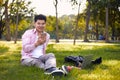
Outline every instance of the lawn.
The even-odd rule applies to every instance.
[[[47,53],[51,53],[51,52],[55,54],[57,61],[57,66],[60,67],[64,64],[65,65],[74,65],[69,63],[64,63],[64,57],[70,55],[78,56],[79,55],[80,55],[84,56],[93,54],[93,59],[94,59],[101,56],[103,60],[102,64],[96,65],[79,70],[80,69],[72,69],[70,73],[66,76],[58,77],[56,77],[53,79],[53,77],[49,75],[45,75],[43,70],[35,67],[29,67],[20,65],[20,61],[21,55],[20,56],[21,48],[21,43],[20,41],[15,44],[12,42],[0,41],[0,80],[115,80],[120,80],[120,43],[100,43],[96,42],[92,43],[84,43],[82,42],[74,46],[74,45],[66,43],[54,44],[56,43],[49,44],[47,48]]]

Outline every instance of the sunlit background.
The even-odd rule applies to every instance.
[[[55,9],[54,2],[53,1],[55,0],[25,0],[27,1],[31,1],[32,2],[30,6],[33,7],[35,7],[34,12],[36,12],[38,14],[42,13],[41,14],[56,16],[55,15]],[[78,6],[72,6],[70,2],[70,0],[59,0],[58,3],[58,16],[66,15],[73,14],[77,14],[78,10]],[[86,7],[86,0],[79,0],[82,2],[81,5],[80,10],[80,14]]]

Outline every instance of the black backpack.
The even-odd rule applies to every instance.
[[[65,62],[70,62],[74,63],[76,67],[79,67],[80,63],[81,65],[84,59],[84,57],[82,56],[66,56],[64,59]]]

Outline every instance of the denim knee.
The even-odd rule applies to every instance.
[[[47,54],[50,56],[48,57],[54,57],[56,56],[52,53]]]

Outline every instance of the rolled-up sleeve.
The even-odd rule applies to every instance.
[[[27,31],[23,34],[22,39],[22,43],[23,51],[27,53],[31,52],[34,48],[35,50],[35,46],[34,43],[31,43],[31,36],[30,31]]]
[[[45,45],[45,50],[46,48],[46,47],[48,44],[50,39],[50,35],[47,33]]]
[[[50,36],[47,32],[46,42],[46,46],[47,46],[50,39]]]

